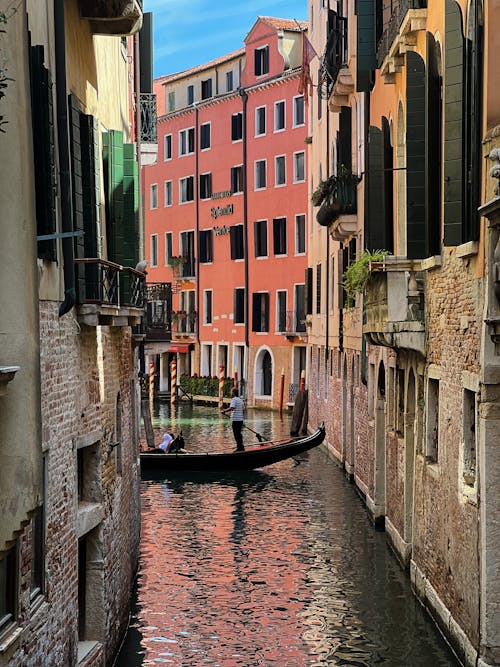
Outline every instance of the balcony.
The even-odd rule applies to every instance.
[[[298,336],[301,337],[307,336],[306,332],[305,313],[301,313],[296,311],[288,311],[280,313],[278,325],[278,331],[290,340]]]
[[[144,307],[144,294],[145,274],[129,267],[125,267],[110,261],[98,258],[75,259],[77,290],[77,307],[78,321],[82,324],[90,326],[106,325],[111,326],[132,326],[140,324]]]
[[[172,331],[175,337],[194,337],[197,315],[196,311],[187,312],[185,311],[174,311],[172,314]]]
[[[402,350],[413,350],[425,356],[424,292],[419,261],[387,256],[383,262],[372,262],[370,266],[370,275],[366,288],[365,308],[366,312],[366,322],[363,327],[363,331],[370,343]]]
[[[82,19],[88,19],[92,34],[111,35],[119,35],[123,36],[135,34],[142,26],[143,15],[142,4],[142,0],[79,0],[80,15]]]
[[[154,164],[157,160],[158,150],[157,121],[157,101],[156,94],[150,93],[140,93],[140,101],[141,123],[140,127],[141,149],[141,165],[146,166]]]
[[[7,387],[8,383],[12,381],[17,373],[21,368],[18,366],[0,366],[0,396],[6,395],[7,391]]]
[[[399,0],[393,9],[390,18],[384,26],[384,30],[377,46],[377,64],[385,83],[394,83],[396,73],[400,71],[403,65],[405,52],[409,50],[414,50],[417,42],[417,32],[426,29],[427,9],[427,0]]]
[[[338,176],[333,176],[318,186],[317,190],[313,193],[312,200],[314,205],[321,205],[316,216],[319,225],[328,227],[333,240],[344,241],[355,233],[357,228],[357,193],[358,177],[341,165]]]
[[[171,283],[148,283],[146,286],[146,318],[145,323],[146,337],[146,341],[151,342],[170,342],[172,338],[172,323],[171,319],[172,311],[172,288]]]
[[[328,99],[337,83],[340,73],[347,68],[347,51],[348,47],[347,28],[347,18],[340,16],[333,11],[329,11],[329,16],[327,32],[328,35],[325,50],[321,59],[318,77],[318,87],[320,96],[324,99]]]

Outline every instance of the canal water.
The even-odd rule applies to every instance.
[[[299,461],[287,460],[258,471],[228,475],[189,475],[142,481],[142,548],[130,627],[115,667],[135,667],[141,665],[173,665],[177,667],[313,667],[390,665],[396,667],[439,667],[459,664],[410,590],[409,580],[388,548],[384,534],[373,529],[360,498],[340,470],[319,448],[301,456]],[[230,422],[220,417],[216,408],[179,406],[171,417],[170,406],[162,406],[154,424],[168,430],[182,430],[191,451],[234,449]],[[290,420],[265,412],[250,413],[244,424],[267,438],[288,436]],[[246,447],[256,442],[256,437],[244,428]]]

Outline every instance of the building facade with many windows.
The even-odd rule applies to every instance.
[[[305,294],[304,273],[307,252],[306,111],[303,95],[298,92],[304,26],[289,20],[259,17],[247,36],[242,49],[204,65],[154,81],[159,104],[159,154],[157,164],[144,170],[147,251],[149,263],[148,282],[173,282],[172,340],[148,344],[146,352],[157,359],[160,391],[170,390],[169,362],[176,358],[179,373],[218,376],[222,365],[226,377],[236,377],[250,405],[278,407],[281,375],[285,374],[286,388],[285,403],[298,385],[305,362]]]

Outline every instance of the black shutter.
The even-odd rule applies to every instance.
[[[74,231],[84,232],[83,210],[82,158],[81,138],[80,129],[80,113],[78,101],[75,95],[71,94],[68,99],[69,107],[69,124],[70,146],[72,199],[73,227]],[[83,236],[76,236],[74,240],[74,252],[75,258],[82,258],[85,256]]]
[[[391,144],[390,127],[388,119],[382,116],[382,122],[384,161],[384,195],[385,217],[385,234],[386,244],[383,249],[392,253],[394,248],[394,194],[393,179],[394,167],[393,148]]]
[[[370,251],[386,249],[387,242],[385,201],[384,192],[384,151],[383,132],[378,128],[370,125],[368,133],[367,170],[365,176],[367,181],[365,192],[365,219],[366,223],[365,236],[365,248]]]
[[[442,135],[442,80],[438,70],[438,62],[437,45],[432,34],[427,31],[426,56],[426,117],[425,140],[425,167],[426,171],[425,178],[426,195],[425,208],[425,221],[428,255],[435,255],[440,253],[441,227]]]
[[[274,254],[281,254],[280,247],[280,219],[273,219],[273,250]]]
[[[463,114],[464,92],[463,74],[464,68],[464,42],[462,28],[462,12],[455,0],[446,0],[445,11],[445,111],[444,134],[444,245],[452,246],[461,244],[463,239],[463,144],[464,140],[463,129]]]
[[[313,269],[309,266],[305,271],[305,315],[312,315],[312,307],[313,301],[312,297],[313,279]]]
[[[254,293],[252,296],[252,331],[256,332],[260,331],[260,301],[261,293]]]
[[[373,71],[377,68],[376,53],[375,5],[377,3],[373,0],[357,0],[357,72],[356,89],[358,92],[363,91],[369,92],[373,86]]]
[[[262,314],[262,331],[269,332],[269,325],[270,309],[269,305],[270,301],[269,293],[261,294],[262,300],[261,306],[263,311]]]
[[[425,230],[425,64],[420,55],[412,51],[408,51],[406,57],[406,90],[407,100],[406,123],[406,141],[407,153],[406,157],[407,185],[407,257],[411,259],[421,259],[428,255]]]
[[[266,46],[263,50],[263,65],[262,72],[260,73],[264,74],[269,72],[269,47]]]
[[[143,12],[143,21],[141,29],[139,33],[140,75],[140,93],[153,93],[153,39],[152,12]]]
[[[341,107],[341,111],[339,117],[339,134],[338,157],[338,165],[344,165],[350,172],[352,169],[352,120],[351,107]]]
[[[44,46],[30,46],[29,54],[33,142],[35,182],[37,235],[55,234],[56,230],[56,181],[53,102],[52,97],[52,84],[50,72],[44,66]],[[53,261],[57,260],[57,244],[55,240],[38,242],[38,257]]]
[[[316,268],[316,314],[321,314],[321,300],[322,292],[321,294],[322,286],[322,265],[318,264]]]
[[[237,230],[236,226],[232,226],[231,228],[230,226],[230,247],[231,259],[237,259]]]
[[[254,72],[257,77],[261,74],[261,70],[260,63],[261,62],[259,49],[255,49],[254,54]]]

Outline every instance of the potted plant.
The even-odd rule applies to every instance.
[[[379,250],[371,251],[365,250],[361,257],[350,264],[343,275],[343,285],[346,295],[346,308],[353,308],[357,294],[363,293],[372,270],[370,266],[371,262],[382,262],[389,252],[385,250]]]

